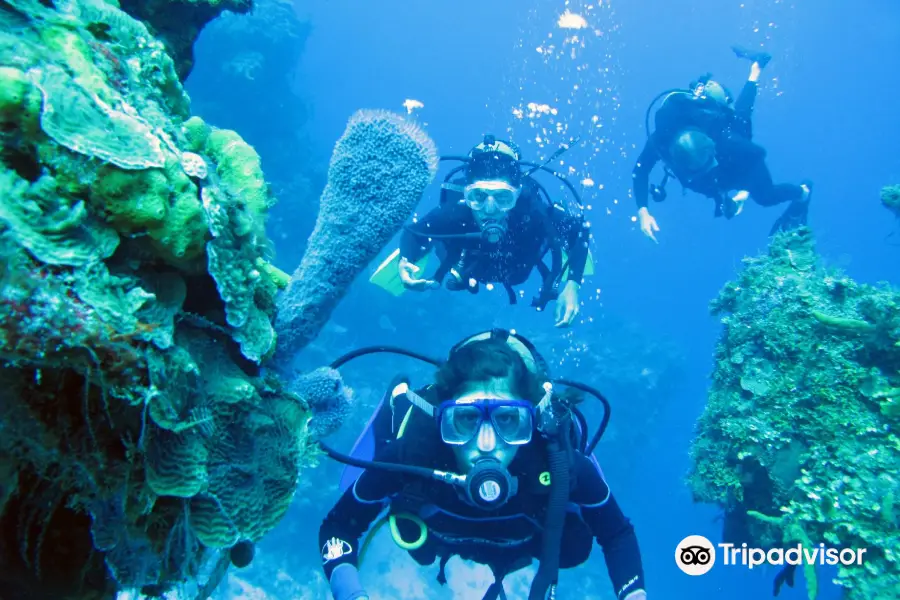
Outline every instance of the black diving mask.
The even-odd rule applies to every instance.
[[[489,180],[487,181],[478,181],[466,186],[463,190],[464,199],[467,206],[475,212],[490,211],[507,212],[515,207],[520,192],[520,188],[515,187],[505,181],[499,180]]]

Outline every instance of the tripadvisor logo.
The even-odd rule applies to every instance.
[[[689,575],[696,576],[706,574],[714,565],[716,561],[716,555],[714,546],[707,538],[697,535],[692,535],[683,539],[676,548],[675,557],[677,566],[685,573]]]
[[[728,566],[740,565],[750,569],[762,565],[782,566],[787,565],[841,565],[846,566],[863,564],[863,557],[867,549],[844,548],[840,549],[827,547],[823,544],[809,547],[798,544],[789,547],[767,549],[750,547],[745,543],[739,546],[729,543],[721,543],[715,546],[705,537],[697,535],[691,535],[682,540],[676,548],[675,556],[676,564],[684,573],[694,576],[706,574],[716,564],[717,550],[721,557],[721,564]]]

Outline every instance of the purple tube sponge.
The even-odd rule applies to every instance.
[[[322,367],[299,377],[292,385],[292,391],[301,397],[307,404],[313,415],[308,424],[309,434],[315,439],[320,439],[337,431],[352,408],[352,391],[344,385],[340,374],[337,370],[326,367]]]
[[[279,303],[276,325],[279,357],[288,358],[315,338],[355,278],[378,254],[397,232],[416,207],[425,189],[432,181],[437,171],[438,157],[435,144],[417,125],[387,111],[361,110],[351,117],[344,133],[335,146],[329,168],[327,185],[321,197],[319,215],[304,256]]]

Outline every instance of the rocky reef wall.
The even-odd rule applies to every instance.
[[[101,0],[0,0],[0,588],[6,598],[113,598],[124,588],[158,596],[173,588],[206,599],[235,556],[276,526],[292,500],[300,472],[312,455],[310,420],[318,410],[341,411],[348,392],[322,374],[296,387],[263,367],[275,353],[277,297],[292,279],[274,267],[265,222],[273,200],[257,153],[240,135],[193,116],[183,86],[190,46],[201,26],[229,3],[108,3]],[[304,324],[282,318],[289,331],[303,331],[303,343],[313,339],[368,254],[396,233],[377,210],[379,199],[359,192],[344,198],[345,215],[354,222],[342,224],[340,211],[328,216],[337,233],[354,228],[369,246],[339,267],[341,279],[330,284],[328,294],[311,299],[290,296],[315,318]],[[433,175],[431,141],[416,128],[381,112],[363,113],[363,121],[413,154],[420,148],[421,165],[402,202],[387,208],[398,227]],[[349,156],[341,149],[334,160],[362,170],[387,163],[377,157]],[[315,262],[341,256],[342,248],[310,247]],[[316,427],[335,427],[329,416]],[[403,172],[395,174],[397,186],[404,186]]]
[[[900,540],[897,536],[900,479],[900,292],[886,285],[874,286],[858,284],[841,272],[821,265],[808,228],[774,237],[766,255],[746,259],[737,280],[727,283],[710,309],[722,319],[723,329],[717,349],[708,404],[699,420],[692,448],[693,469],[688,480],[697,501],[716,504],[726,510],[726,533],[742,531],[748,538],[728,540],[766,548],[800,544],[867,550],[864,565],[840,566],[836,583],[845,588],[848,600],[896,597]],[[815,599],[819,586],[815,567],[805,567],[808,596]]]

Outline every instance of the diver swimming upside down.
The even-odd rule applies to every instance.
[[[788,202],[789,206],[772,227],[770,234],[806,225],[812,183],[806,181],[800,184],[774,184],[766,162],[766,150],[752,141],[752,112],[758,89],[758,81],[771,56],[765,53],[754,53],[739,47],[732,47],[736,55],[752,61],[749,77],[736,101],[727,89],[708,74],[691,83],[690,90],[675,89],[661,92],[648,107],[645,124],[649,136],[633,170],[633,186],[641,231],[654,241],[659,227],[648,208],[648,195],[659,201],[666,199],[665,186],[669,179],[677,179],[683,187],[715,200],[715,217],[732,218],[741,212],[745,200],[749,197],[762,206],[771,206]],[[649,174],[660,160],[664,164],[665,174],[660,186],[649,186]],[[655,115],[655,130],[649,133],[650,112],[661,98],[662,104]]]

